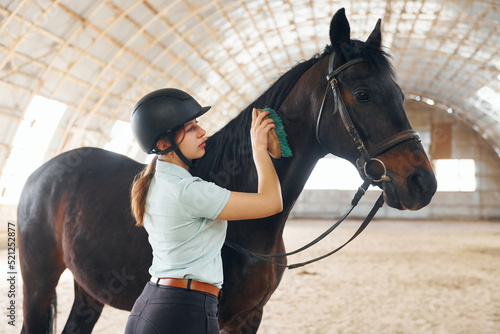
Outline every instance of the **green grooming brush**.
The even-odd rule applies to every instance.
[[[277,159],[281,157],[290,157],[293,155],[288,143],[287,139],[287,135],[284,129],[283,123],[281,119],[277,113],[271,108],[265,108],[264,111],[269,111],[268,117],[274,120],[275,124],[275,129],[269,133],[269,143],[268,148],[269,152],[273,158]]]

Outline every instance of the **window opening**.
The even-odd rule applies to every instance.
[[[35,95],[24,115],[20,125],[13,140],[12,149],[4,167],[0,179],[0,204],[17,204],[23,186],[30,174],[44,162],[45,156],[58,125],[67,107],[64,103],[45,98],[41,96]]]
[[[475,163],[474,159],[437,159],[439,160],[434,160],[435,170],[438,186],[437,191],[448,191],[471,192],[476,190]]]

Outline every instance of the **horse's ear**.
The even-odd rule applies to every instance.
[[[381,38],[382,40],[381,31],[381,19],[378,19],[377,23],[374,29],[366,41],[366,43],[367,43],[377,48],[380,48],[381,46]]]
[[[346,9],[342,8],[336,12],[332,19],[330,27],[330,40],[333,45],[339,44],[343,42],[350,42],[350,26],[345,14],[345,10]]]

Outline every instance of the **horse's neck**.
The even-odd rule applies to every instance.
[[[321,92],[312,92],[309,94],[300,93],[311,89],[307,87],[308,77],[312,75],[317,75],[318,67],[314,66],[303,77],[297,84],[291,92],[281,108],[282,118],[293,155],[291,158],[283,158],[276,162],[277,171],[280,176],[281,184],[284,200],[284,210],[290,210],[303,189],[306,182],[319,159],[324,156],[327,152],[317,141],[315,133],[316,119],[319,112],[316,108],[317,101],[322,99]]]
[[[284,203],[284,211],[290,210],[303,189],[308,179],[318,160],[322,157],[321,153],[314,149],[309,149],[310,146],[305,143],[298,147],[294,145],[293,158],[281,158],[284,159],[289,159],[289,161],[277,161],[276,164],[277,172],[280,178],[281,185]]]
[[[313,95],[303,93],[310,90],[308,77],[296,84],[280,108],[280,114],[287,134],[287,138],[292,150],[293,156],[289,158],[281,158],[273,161],[281,184],[284,209],[282,213],[267,219],[257,221],[253,224],[232,224],[231,233],[236,239],[247,234],[244,230],[249,229],[253,232],[262,229],[264,233],[258,234],[264,238],[268,238],[276,240],[280,239],[287,218],[297,199],[302,191],[307,180],[318,160],[327,153],[317,142],[315,134],[316,117],[318,112],[315,108],[318,101],[322,96],[323,91],[317,92]],[[251,156],[251,148],[238,147],[237,141],[231,140],[231,136],[237,136],[226,128],[221,130],[226,138],[224,142],[218,141],[218,145],[224,145],[223,153],[207,152],[212,157],[216,157],[218,168],[213,169],[214,166],[208,166],[206,162],[214,159],[208,159],[201,161],[200,168],[197,172],[202,178],[210,180],[222,186],[229,185],[230,190],[252,192],[257,190],[257,176],[253,163],[246,164],[234,158],[234,152],[242,149]],[[318,68],[314,66],[315,70],[317,75]],[[313,74],[309,73],[309,77]]]
[[[283,199],[283,212],[276,216],[273,222],[274,228],[276,245],[281,244],[283,230],[287,219],[296,201],[300,195],[308,179],[319,159],[323,157],[328,153],[325,148],[320,145],[316,139],[315,128],[319,110],[317,105],[321,100],[323,92],[320,88],[317,92],[311,92],[310,87],[311,77],[317,76],[323,70],[318,63],[318,66],[313,66],[301,79],[292,90],[280,109],[282,120],[284,124],[288,139],[293,155],[291,158],[282,158],[275,161],[275,166],[280,179]],[[309,94],[302,93],[309,91]]]

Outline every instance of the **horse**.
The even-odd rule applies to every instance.
[[[198,160],[192,174],[231,190],[251,192],[257,190],[257,176],[252,159],[249,131],[252,107],[273,107],[282,119],[294,156],[273,160],[282,187],[283,211],[269,218],[228,223],[227,240],[253,252],[264,254],[283,253],[285,249],[282,234],[288,216],[318,160],[329,153],[343,158],[360,168],[360,173],[383,173],[381,179],[369,181],[382,189],[386,204],[397,209],[419,210],[429,203],[436,190],[436,180],[426,153],[411,127],[404,110],[404,94],[396,82],[388,54],[382,50],[380,19],[365,42],[350,38],[350,27],[343,8],[332,17],[330,28],[330,44],[310,59],[299,62],[279,78],[258,98],[207,141],[206,155]],[[105,305],[129,311],[150,277],[148,271],[153,256],[145,230],[136,226],[130,210],[129,192],[135,176],[144,168],[143,164],[124,156],[97,148],[85,147],[62,153],[39,167],[26,181],[18,207],[18,230],[20,265],[23,279],[24,313],[23,333],[46,333],[53,324],[52,303],[59,277],[66,268],[73,273],[75,298],[63,332],[90,333]],[[272,264],[223,246],[222,250],[224,277],[219,318],[221,333],[256,333],[262,318],[264,307],[280,283],[287,261],[286,257],[276,258]],[[360,153],[371,153],[367,161],[360,165]],[[351,127],[344,124],[344,117],[349,118]],[[325,79],[333,70],[335,75]]]

